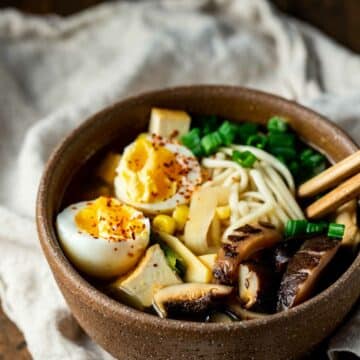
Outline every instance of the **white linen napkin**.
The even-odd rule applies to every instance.
[[[25,16],[11,9],[0,12],[0,294],[4,310],[23,332],[30,351],[35,359],[104,359],[111,358],[83,333],[71,316],[56,286],[39,248],[34,222],[34,207],[38,183],[45,163],[51,151],[61,138],[91,114],[114,101],[142,91],[168,86],[201,83],[244,85],[272,92],[301,102],[328,116],[348,131],[359,143],[360,139],[360,57],[335,44],[313,29],[275,13],[265,0],[210,0],[164,1],[114,2],[99,6],[69,18]],[[334,359],[337,352],[346,351],[360,355],[360,314],[358,310],[330,341],[329,356]]]

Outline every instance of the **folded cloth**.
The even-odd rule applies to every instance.
[[[4,310],[23,332],[30,351],[35,359],[105,359],[110,357],[83,333],[71,316],[55,284],[39,248],[34,223],[34,206],[38,183],[45,163],[51,151],[61,138],[91,114],[114,101],[129,95],[154,88],[195,83],[216,83],[248,86],[272,92],[303,103],[326,115],[350,132],[356,140],[360,142],[360,58],[330,41],[313,29],[279,14],[264,0],[212,0],[163,1],[113,2],[99,6],[69,18],[25,16],[11,9],[0,12],[0,254],[0,294]],[[356,311],[330,342],[329,355],[334,360],[337,352],[346,351],[360,355],[360,312]]]

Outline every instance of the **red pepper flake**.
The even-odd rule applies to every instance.
[[[179,135],[179,131],[176,129],[174,130],[173,131],[170,135],[171,136],[169,136],[171,140],[175,138]]]
[[[128,251],[128,256],[131,257],[135,256],[134,255],[133,253],[129,252]]]

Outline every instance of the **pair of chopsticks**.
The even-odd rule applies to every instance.
[[[300,186],[298,192],[299,197],[308,197],[317,195],[336,186],[335,188],[307,207],[306,212],[307,217],[311,219],[317,219],[332,212],[345,203],[359,196],[360,194],[360,150],[359,150],[321,173]]]

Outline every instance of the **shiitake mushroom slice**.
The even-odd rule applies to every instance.
[[[329,238],[326,236],[317,236],[310,239],[306,240],[300,249],[289,262],[287,269],[281,281],[278,297],[277,311],[281,311],[289,309],[301,303],[306,300],[311,296],[315,286],[319,279],[324,269],[335,255],[339,248],[340,244],[339,240]]]
[[[207,316],[205,321],[211,323],[231,323],[238,320],[238,318],[231,314],[225,311],[216,311],[212,312]]]
[[[228,286],[216,284],[186,283],[182,284],[165,287],[156,292],[153,299],[153,306],[160,317],[164,318],[168,317],[173,318],[190,318],[194,316],[198,318],[204,316],[212,309],[216,308],[218,304],[232,293],[233,288]]]
[[[288,264],[291,259],[301,246],[305,240],[302,238],[293,238],[286,241],[281,242],[274,248],[273,253],[273,260],[276,273],[283,274],[286,270]]]
[[[268,312],[272,311],[274,307],[276,295],[276,290],[275,290],[277,274],[269,266],[253,261],[247,261],[239,265],[239,299],[241,304],[244,308],[249,310],[251,309],[260,310]]]
[[[237,282],[240,263],[248,259],[260,250],[272,247],[278,243],[279,243],[282,237],[281,233],[270,224],[261,223],[256,225],[245,225],[235,230],[234,233],[228,236],[228,243],[223,244],[219,250],[217,259],[213,271],[213,277],[218,283],[228,285],[233,285]]]
[[[270,315],[266,313],[257,312],[248,310],[242,307],[240,303],[239,299],[234,298],[230,300],[229,300],[226,305],[228,312],[232,314],[238,318],[241,321],[260,319],[263,319]]]

